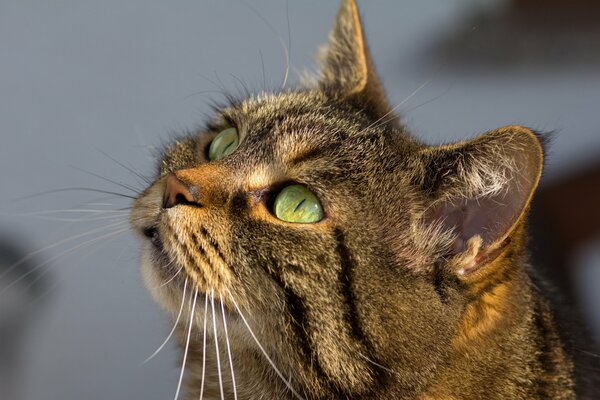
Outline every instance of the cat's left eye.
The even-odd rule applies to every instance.
[[[273,211],[277,218],[287,222],[300,223],[313,223],[318,222],[323,219],[324,213],[321,205],[315,194],[303,185],[294,184],[284,187],[275,199],[273,205]]]
[[[209,160],[213,161],[221,159],[231,154],[236,150],[239,145],[239,136],[236,128],[231,127],[224,130],[219,133],[212,141],[209,148],[208,155]]]

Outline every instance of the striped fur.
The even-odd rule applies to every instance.
[[[551,310],[529,276],[525,226],[528,206],[541,174],[543,156],[539,138],[527,128],[510,125],[465,142],[437,147],[424,146],[394,117],[375,73],[354,1],[344,0],[323,58],[323,73],[314,85],[278,93],[262,93],[220,108],[207,128],[174,142],[164,151],[155,182],[135,201],[131,222],[141,232],[155,232],[162,242],[162,256],[147,238],[143,240],[143,274],[155,299],[175,316],[184,301],[178,334],[183,348],[189,340],[186,375],[187,399],[198,399],[204,380],[203,399],[221,399],[216,350],[218,344],[224,398],[235,398],[223,322],[226,318],[236,384],[235,395],[240,399],[574,399],[572,361],[565,352]],[[322,202],[326,218],[315,224],[290,224],[277,219],[269,208],[275,193],[289,181],[307,185]],[[202,206],[183,204],[164,210],[162,200],[168,173],[193,186],[202,198]],[[228,157],[210,163],[206,158],[208,144],[219,131],[234,125],[240,134],[240,147]],[[192,295],[182,293],[186,280],[199,300],[195,307],[187,305]],[[216,304],[214,316],[208,305],[213,294]]]

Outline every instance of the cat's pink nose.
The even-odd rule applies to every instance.
[[[163,208],[170,208],[180,204],[185,204],[198,206],[199,205],[191,191],[189,186],[180,180],[175,174],[172,173],[166,177],[166,186],[163,199]]]

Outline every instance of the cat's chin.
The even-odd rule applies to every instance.
[[[183,285],[178,278],[172,279],[177,270],[170,273],[171,268],[166,268],[168,262],[163,262],[161,257],[157,257],[156,250],[153,245],[149,243],[145,243],[141,253],[141,271],[144,283],[156,302],[169,311],[173,312],[178,310],[183,290]]]
[[[166,258],[163,253],[158,253],[157,248],[151,243],[145,243],[142,249],[141,258],[141,271],[144,283],[154,299],[158,303],[165,309],[173,314],[177,314],[181,306],[182,296],[186,290],[186,298],[191,300],[190,295],[193,291],[192,287],[194,284],[190,282],[193,279],[188,277],[188,282],[186,286],[186,275],[182,268]],[[232,306],[225,301],[223,312],[230,318],[237,320],[237,313],[232,312]],[[206,294],[198,289],[196,289],[198,302],[203,301]],[[215,295],[215,302],[220,311],[220,301]]]

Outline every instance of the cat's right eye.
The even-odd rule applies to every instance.
[[[232,127],[224,130],[219,133],[212,141],[209,148],[208,155],[209,160],[214,161],[221,159],[231,154],[236,150],[239,145],[239,136],[236,128]]]
[[[321,205],[315,194],[305,186],[297,184],[293,184],[282,189],[277,196],[273,204],[273,212],[279,219],[287,222],[300,223],[316,223],[323,219],[323,210]]]

